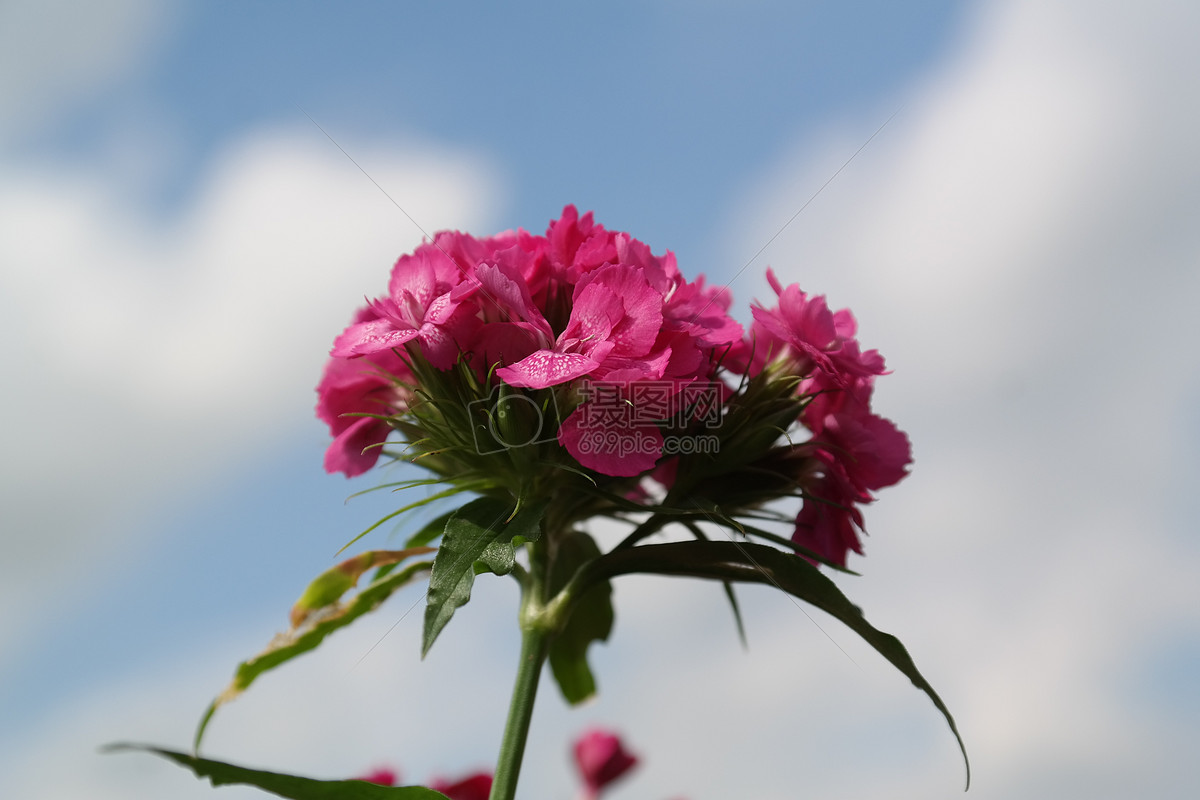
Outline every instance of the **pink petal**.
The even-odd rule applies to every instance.
[[[510,262],[504,261],[493,266],[481,265],[476,270],[485,298],[484,302],[490,301],[489,305],[498,304],[503,319],[513,319],[522,320],[532,325],[544,334],[548,342],[554,337],[551,327],[533,301],[529,289],[517,267]]]
[[[492,775],[485,772],[478,772],[454,783],[441,779],[437,779],[431,782],[429,788],[442,793],[452,800],[488,800],[493,781]]]
[[[331,351],[332,357],[345,358],[372,354],[402,346],[417,336],[418,331],[414,329],[400,329],[390,320],[376,319],[369,321],[353,324],[337,338]]]
[[[324,468],[329,473],[342,472],[348,477],[353,477],[364,473],[374,466],[381,453],[381,447],[371,447],[385,441],[391,429],[386,422],[370,417],[358,417],[335,438],[326,451],[324,459]]]
[[[398,780],[398,776],[395,770],[387,767],[381,767],[357,779],[367,782],[390,787],[395,786]]]
[[[427,307],[438,294],[435,269],[430,260],[428,252],[420,248],[415,253],[401,257],[394,266],[389,282],[389,296],[398,303],[405,292],[411,294],[422,307]]]
[[[813,551],[838,565],[845,566],[848,552],[852,550],[861,555],[863,551],[857,532],[863,528],[862,516],[854,503],[865,501],[845,484],[844,479],[835,472],[822,480],[819,485],[812,489],[796,518],[796,528],[791,538],[798,544]]]
[[[627,426],[598,427],[585,421],[587,416],[585,407],[580,406],[560,426],[558,440],[581,465],[604,474],[614,476],[635,476],[652,468],[661,456],[664,442],[662,435],[656,425],[650,424]]]
[[[505,382],[512,386],[539,389],[562,384],[591,372],[598,366],[598,362],[591,358],[577,353],[562,353],[544,349],[533,353],[515,364],[497,370],[497,375]]]
[[[573,749],[577,768],[589,792],[596,793],[624,775],[638,763],[638,758],[627,751],[619,737],[610,731],[599,728],[593,728],[582,735],[576,742]]]
[[[829,417],[825,423],[825,430],[821,438],[829,442],[831,457],[841,465],[854,485],[864,490],[875,490],[896,484],[907,475],[907,465],[911,463],[911,447],[907,436],[890,420],[868,413],[840,413]]]
[[[515,322],[513,323],[493,323],[481,326],[476,333],[470,348],[474,355],[473,363],[477,370],[485,374],[494,366],[504,367],[517,363],[539,349],[541,333],[528,323]]]
[[[613,356],[634,357],[644,355],[651,349],[663,325],[663,297],[650,286],[640,268],[626,265],[615,265],[604,267],[588,275],[575,287],[572,319],[580,309],[586,314],[591,312],[590,304],[595,304],[598,312],[601,308],[608,316],[612,327],[606,338],[614,343]],[[598,291],[600,287],[606,288],[609,294]],[[618,303],[615,307],[609,297],[616,299]]]

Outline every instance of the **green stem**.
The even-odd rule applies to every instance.
[[[518,778],[533,710],[540,675],[547,656],[549,641],[549,634],[536,624],[527,624],[523,613],[521,653],[509,711],[489,800],[514,800]]]

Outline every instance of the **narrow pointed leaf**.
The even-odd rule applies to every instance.
[[[733,585],[730,581],[723,581],[723,588],[731,607],[739,639],[744,650],[749,650],[748,641],[743,618]]]
[[[738,635],[743,649],[748,650],[748,641],[739,603],[732,583],[728,581],[723,581],[723,588],[732,610]],[[697,523],[690,521],[683,521],[684,526],[688,528],[698,540],[707,541],[709,540]]]
[[[348,542],[339,549],[335,555],[342,553],[368,534],[380,527],[386,522],[406,512],[450,496],[471,490],[475,486],[454,486],[408,504],[384,516]]]
[[[687,576],[718,580],[760,583],[773,586],[811,604],[837,618],[860,636],[930,698],[946,720],[962,752],[967,772],[967,786],[970,782],[970,767],[965,747],[951,713],[933,688],[921,674],[904,646],[896,637],[878,630],[868,623],[860,609],[851,602],[831,580],[803,558],[761,544],[733,542],[692,541],[677,543],[646,545],[613,551],[588,565],[577,583],[586,586],[621,574],[642,573]]]
[[[311,582],[293,608],[290,617],[293,629],[300,627],[308,616],[334,604],[348,591],[356,586],[361,575],[370,568],[396,564],[412,556],[428,554],[437,549],[423,546],[399,550],[386,550],[368,551],[346,560],[323,573]]]
[[[309,615],[303,625],[286,633],[277,635],[264,651],[238,665],[233,681],[210,705],[201,719],[194,740],[194,748],[198,751],[206,728],[217,708],[235,698],[261,675],[320,645],[329,634],[376,608],[396,591],[422,572],[431,568],[432,562],[425,561],[412,564],[400,571],[378,577],[347,602],[334,604],[317,614]]]
[[[734,533],[746,536],[756,536],[790,549],[809,560],[817,562],[837,571],[857,576],[859,574],[831,560],[827,557],[782,537],[735,519],[727,515],[715,504],[707,500],[697,501],[707,520],[724,526]]]
[[[174,751],[141,745],[117,744],[104,747],[105,752],[137,751],[155,754],[190,769],[197,777],[208,778],[214,787],[236,784],[249,785],[290,800],[448,800],[441,792],[418,786],[402,787],[387,787],[359,780],[321,780],[243,767],[219,761],[197,757]]]

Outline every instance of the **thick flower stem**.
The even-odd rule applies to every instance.
[[[536,625],[523,625],[521,651],[513,693],[489,800],[514,800],[518,778],[531,719],[540,676],[548,653],[549,634]]]

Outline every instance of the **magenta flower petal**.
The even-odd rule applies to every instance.
[[[592,212],[587,212],[581,218],[573,205],[567,205],[559,220],[551,222],[546,235],[547,243],[546,252],[555,273],[570,283],[575,283],[585,274],[605,264],[614,262],[616,258],[615,235],[594,222]]]
[[[410,255],[401,256],[393,268],[388,289],[389,296],[397,301],[406,294],[412,297],[415,302],[423,308],[428,306],[439,294],[437,276],[427,245]]]
[[[390,787],[395,786],[398,780],[398,775],[396,771],[387,767],[380,767],[357,779],[362,781]]]
[[[485,772],[478,772],[454,783],[440,779],[431,782],[429,788],[442,793],[452,800],[488,800],[493,781],[492,775]]]
[[[521,322],[512,323],[495,323],[479,327],[470,347],[473,359],[472,364],[480,375],[486,375],[492,367],[506,367],[521,361],[540,349],[539,342],[542,338],[540,332],[527,323]]]
[[[587,374],[596,368],[599,364],[596,360],[577,353],[561,353],[550,350],[540,350],[531,354],[517,363],[497,370],[497,375],[511,386],[540,389],[564,383]]]
[[[392,429],[384,420],[361,415],[392,415],[407,407],[407,391],[396,382],[412,380],[406,363],[392,352],[384,351],[368,358],[356,359],[330,358],[321,381],[317,388],[317,414],[329,427],[330,432],[335,438],[325,453],[325,469],[330,472],[343,472],[349,477],[365,472],[376,463],[381,451],[377,446],[386,440]],[[368,316],[371,312],[366,308],[359,316]]]
[[[545,336],[547,344],[552,340],[553,335],[549,324],[533,301],[529,287],[515,265],[505,259],[494,266],[482,265],[475,271],[487,300],[499,306],[498,311],[502,314],[504,319],[514,319],[526,322]]]
[[[582,735],[576,742],[573,749],[577,768],[589,795],[594,796],[610,784],[626,774],[638,763],[638,758],[627,751],[619,737],[612,732],[599,728],[593,728]]]
[[[831,415],[826,421],[825,428],[818,445],[830,452],[832,458],[840,464],[853,484],[863,490],[877,490],[898,483],[907,473],[907,467],[911,462],[911,447],[907,436],[889,420],[872,414],[843,414]]]
[[[576,285],[574,296],[575,307],[572,312],[572,320],[583,319],[599,322],[601,315],[606,316],[608,331],[603,334],[605,339],[614,343],[612,354],[617,357],[632,357],[644,355],[651,349],[663,325],[663,296],[651,287],[640,269],[624,265],[606,266],[589,274]],[[584,327],[588,337],[601,335],[599,331],[600,325]]]
[[[791,540],[838,565],[845,566],[848,553],[852,550],[861,555],[863,551],[857,531],[863,529],[862,513],[855,506],[855,502],[868,502],[870,498],[856,493],[846,485],[846,480],[832,473],[811,490],[796,518],[796,527]]]
[[[391,320],[381,319],[374,319],[352,325],[337,337],[330,354],[337,358],[347,358],[357,356],[370,355],[402,346],[416,337],[419,331],[415,329],[399,329]]]
[[[348,477],[353,477],[364,473],[374,466],[382,452],[379,446],[386,440],[391,430],[387,423],[370,417],[357,417],[351,425],[337,435],[326,451],[324,459],[324,468],[328,473],[342,472]]]
[[[581,465],[604,474],[614,476],[635,476],[654,467],[662,454],[664,439],[657,426],[652,424],[625,426],[619,425],[599,426],[588,420],[587,404],[585,403],[564,420],[559,429],[558,440]]]

